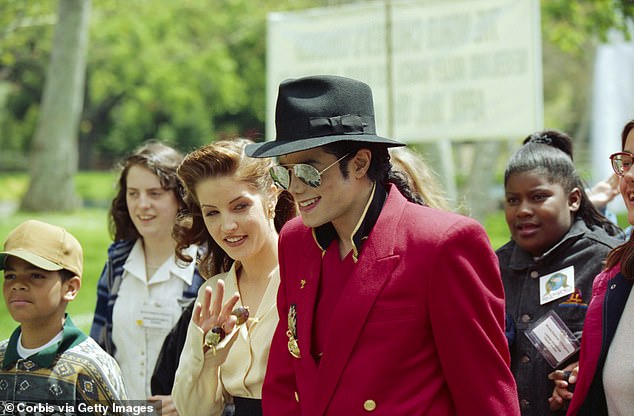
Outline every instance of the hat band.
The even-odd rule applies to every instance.
[[[348,134],[352,135],[359,134],[374,134],[373,129],[367,127],[374,125],[372,116],[366,116],[352,115],[348,114],[346,115],[327,117],[311,117],[309,121],[310,123],[310,137],[315,137],[335,135],[344,135]]]

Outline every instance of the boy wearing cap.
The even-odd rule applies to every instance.
[[[391,170],[388,148],[404,144],[376,135],[371,89],[363,82],[336,76],[316,76],[284,81],[280,86],[276,109],[276,140],[247,146],[246,153],[253,157],[278,157],[280,165],[270,170],[275,182],[294,196],[302,217],[289,221],[281,232],[279,242],[280,284],[277,304],[280,320],[272,342],[263,391],[264,415],[349,415],[371,413],[379,415],[520,415],[516,389],[509,367],[509,353],[504,332],[504,298],[497,260],[482,226],[470,218],[425,207],[403,178]]]
[[[0,401],[30,405],[40,404],[54,406],[67,405],[62,409],[90,413],[112,407],[114,401],[127,399],[119,368],[115,360],[101,349],[95,342],[75,326],[65,311],[67,304],[75,298],[80,288],[83,263],[82,249],[79,242],[63,228],[34,220],[28,220],[10,232],[0,253],[0,268],[4,271],[3,292],[5,303],[11,315],[20,325],[7,340],[0,342]]]

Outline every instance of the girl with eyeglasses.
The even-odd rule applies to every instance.
[[[585,188],[573,164],[571,137],[557,131],[544,131],[529,136],[522,147],[512,156],[506,167],[504,178],[505,194],[504,209],[511,240],[497,251],[505,293],[507,321],[514,330],[510,334],[511,369],[516,381],[522,415],[550,415],[549,400],[555,386],[547,377],[554,369],[527,337],[540,319],[554,312],[575,335],[581,335],[586,309],[591,296],[592,281],[601,268],[606,255],[619,241],[612,237],[619,234],[619,229],[599,213],[586,195]],[[558,363],[567,370],[569,362]],[[574,356],[567,360],[577,361]]]
[[[593,286],[593,296],[588,308],[578,368],[573,369],[569,382],[576,384],[574,394],[569,394],[566,398],[572,397],[568,415],[621,415],[630,414],[634,408],[634,374],[631,370],[634,359],[633,339],[634,329],[634,297],[631,290],[634,283],[634,242],[631,237],[625,243],[612,250],[608,255],[604,270],[595,278]],[[634,172],[631,168],[634,156],[634,119],[624,125],[622,133],[622,151],[610,156],[612,166],[619,179],[619,189],[627,210],[629,223],[634,225]],[[564,381],[556,381],[561,391],[569,385]]]
[[[190,212],[191,224],[175,226],[174,233],[181,259],[190,263],[193,259],[186,252],[188,245],[204,245],[210,250],[200,259],[199,270],[207,280],[199,291],[175,379],[173,396],[176,407],[181,415],[220,415],[226,404],[234,404],[236,416],[253,416],[261,414],[261,391],[271,342],[278,319],[276,308],[276,297],[279,284],[279,272],[277,252],[278,231],[287,220],[295,215],[295,206],[289,194],[278,189],[267,171],[274,165],[271,159],[253,159],[245,156],[243,147],[251,141],[243,139],[221,141],[203,147],[187,155],[178,169],[178,175],[186,189],[186,202]]]

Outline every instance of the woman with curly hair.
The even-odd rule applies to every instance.
[[[191,216],[190,225],[176,226],[174,234],[178,241],[177,252],[184,261],[193,260],[186,250],[191,245],[206,245],[210,250],[200,259],[199,270],[208,279],[200,289],[177,372],[173,392],[176,407],[181,415],[219,415],[227,403],[234,403],[236,416],[261,414],[261,392],[272,336],[278,321],[276,310],[276,297],[279,284],[279,272],[277,251],[278,231],[286,220],[295,215],[295,206],[288,193],[282,193],[274,184],[268,172],[274,163],[268,159],[251,159],[244,154],[244,147],[251,141],[240,139],[231,141],[222,141],[205,146],[187,155],[177,172],[186,189],[186,200]]]

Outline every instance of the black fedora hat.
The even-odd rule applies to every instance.
[[[275,114],[276,138],[272,141],[247,145],[245,151],[248,156],[257,157],[273,157],[305,150],[340,141],[352,141],[384,144],[389,147],[404,146],[401,142],[376,135],[372,93],[370,87],[361,81],[339,76],[321,75],[286,80],[280,83]]]

